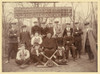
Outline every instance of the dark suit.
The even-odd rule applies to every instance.
[[[20,35],[20,41],[23,45],[24,43],[27,50],[28,49],[30,52],[30,44],[31,46],[30,41],[31,39],[30,34],[27,30],[26,32],[21,32]]]
[[[74,42],[74,38],[71,36],[66,36],[64,39],[64,43],[65,49],[66,59],[70,58],[69,57],[69,50],[70,50],[73,58],[75,59],[75,49]]]
[[[9,32],[9,43],[8,56],[8,60],[10,60],[10,57],[14,57],[15,59],[18,49],[18,35],[17,30],[14,30],[10,29]]]
[[[75,43],[75,45],[77,48],[75,52],[76,54],[76,58],[78,53],[80,58],[81,53],[82,45],[82,40],[81,36],[83,33],[81,29],[74,29],[74,34],[73,32]]]

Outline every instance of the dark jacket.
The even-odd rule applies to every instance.
[[[22,43],[29,42],[31,39],[30,34],[27,30],[26,32],[21,32],[20,35],[20,42]]]
[[[64,45],[63,42],[63,40],[64,42],[63,37],[57,37],[56,40],[57,46],[63,46]]]
[[[41,33],[42,35],[46,35],[47,33],[47,28],[41,28]]]
[[[74,29],[74,33],[73,34],[75,41],[81,41],[82,40],[81,36],[83,33],[81,29],[77,30],[78,29]]]
[[[18,43],[18,34],[17,30],[14,30],[10,29],[8,35],[9,33],[8,37],[9,35],[9,43]]]
[[[37,31],[40,35],[41,33],[41,27],[37,26],[33,26],[31,30],[31,33],[34,35]]]
[[[74,38],[71,36],[67,36],[65,37],[63,43],[64,41],[64,46],[68,45],[66,46],[72,46],[73,43],[74,45]]]
[[[54,38],[50,38],[50,39],[46,37],[43,41],[41,45],[42,47],[50,49],[56,49],[57,44],[56,46],[56,40]]]

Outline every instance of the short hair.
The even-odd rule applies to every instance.
[[[59,21],[55,21],[54,23],[59,23]]]
[[[39,23],[36,21],[34,21],[34,23]]]

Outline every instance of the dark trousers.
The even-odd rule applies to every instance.
[[[9,61],[12,56],[15,58],[18,50],[18,43],[9,43],[8,55],[8,59]]]
[[[69,59],[69,50],[71,53],[74,60],[75,58],[75,48],[72,46],[67,46],[66,44],[65,49],[66,60],[67,59]]]
[[[91,50],[90,45],[85,45],[86,52],[88,53],[89,60],[95,59],[94,58],[94,56],[92,51]]]
[[[43,58],[43,56],[41,55],[37,56],[36,54],[32,54],[33,62],[41,62]]]
[[[17,60],[16,58],[15,62],[19,65],[21,65],[28,64],[30,60],[29,58],[25,60]]]
[[[45,50],[44,48],[44,52],[46,56],[51,57],[52,55],[55,51],[54,49],[50,49],[46,48]]]
[[[30,51],[29,52],[31,51],[31,46],[30,41],[21,41],[21,44],[25,44],[25,48]]]
[[[81,55],[82,43],[81,41],[75,41],[75,45],[76,47],[75,54],[77,58],[77,56],[78,54],[80,58]]]

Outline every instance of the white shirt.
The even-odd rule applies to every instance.
[[[31,45],[32,45],[36,42],[38,42],[40,45],[42,42],[42,38],[39,36],[35,36],[33,37],[32,37],[31,41]]]
[[[30,55],[29,51],[25,49],[25,50],[20,49],[17,53],[16,59],[19,60],[23,59],[24,60],[29,58],[30,56]]]

